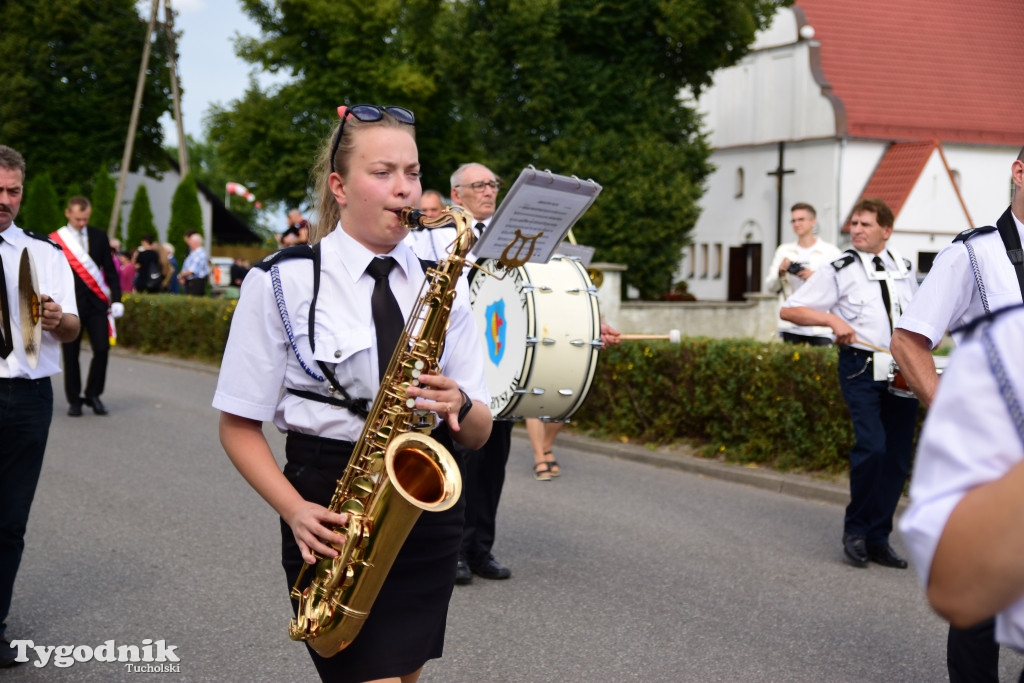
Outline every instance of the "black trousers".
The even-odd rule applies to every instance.
[[[999,646],[995,639],[995,622],[994,617],[969,628],[961,629],[950,626],[947,641],[947,665],[950,683],[998,683],[998,668]]]
[[[69,404],[75,404],[81,402],[82,391],[79,355],[83,333],[87,331],[93,355],[90,365],[84,395],[88,397],[98,397],[103,393],[110,349],[108,323],[105,311],[81,315],[82,329],[75,340],[62,344],[64,371],[64,385],[66,397]]]
[[[52,416],[53,392],[50,378],[33,380],[0,378],[0,637],[4,636],[16,577],[24,547],[24,537],[30,510],[40,473]]]
[[[892,529],[893,517],[905,483],[909,475],[918,403],[916,399],[898,397],[889,393],[885,382],[873,380],[872,353],[844,346],[840,349],[838,363],[840,388],[852,418],[855,442],[849,456],[851,501],[847,508],[844,523],[844,533],[866,536],[868,548],[887,544]]]
[[[513,423],[509,421],[494,421],[489,439],[479,451],[470,451],[454,446],[461,451],[463,486],[466,503],[465,524],[463,534],[462,553],[471,567],[484,562],[490,555],[495,539],[497,510],[505,478],[505,471],[510,449]]]

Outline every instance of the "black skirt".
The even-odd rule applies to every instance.
[[[322,680],[334,682],[354,682],[405,675],[420,669],[428,660],[442,657],[447,612],[454,585],[455,572],[462,535],[465,502],[463,495],[455,506],[443,512],[421,514],[400,551],[359,634],[347,648],[330,658],[324,658],[306,646]],[[305,499],[327,506],[348,461],[352,444],[294,433],[288,433],[284,474]],[[304,563],[290,527],[282,520],[282,561],[290,591]],[[432,434],[457,458],[446,428],[440,428]],[[312,566],[304,576],[304,583],[313,576]]]

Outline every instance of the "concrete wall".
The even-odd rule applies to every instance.
[[[778,299],[775,295],[748,294],[745,302],[646,302],[622,301],[620,296],[623,265],[593,262],[590,268],[601,272],[601,284],[598,288],[598,299],[602,318],[622,333],[639,334],[667,334],[672,330],[679,330],[683,336],[702,336],[716,338],[748,337],[768,342],[776,337],[779,305]]]

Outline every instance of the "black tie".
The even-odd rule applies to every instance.
[[[892,331],[893,327],[891,303],[887,281],[883,279],[884,280],[879,280],[883,302],[885,306],[890,325],[890,331]],[[873,259],[874,266],[876,271],[884,272],[885,268],[880,256],[876,255]]]
[[[0,258],[0,307],[2,307],[2,339],[0,339],[0,357],[6,359],[10,354],[13,349],[13,342],[10,321],[10,308],[7,294],[7,290],[2,258]],[[4,240],[0,235],[0,248],[2,248]]]
[[[482,234],[485,228],[485,224],[481,222],[477,222],[474,227],[475,227],[477,234],[478,239]]]
[[[389,274],[395,263],[394,258],[373,258],[365,271],[375,279],[371,302],[372,315],[376,331],[377,342],[379,379],[383,379],[404,327],[403,315],[389,284]]]

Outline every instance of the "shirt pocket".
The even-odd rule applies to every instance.
[[[316,337],[316,348],[314,354],[314,360],[322,362],[332,369],[339,383],[353,398],[366,397],[369,391],[372,340],[370,330],[356,328],[344,335],[326,334],[318,333]]]
[[[866,309],[870,302],[870,298],[862,294],[853,294],[840,300],[837,307],[837,311],[842,318],[848,322],[853,321],[861,320]]]

